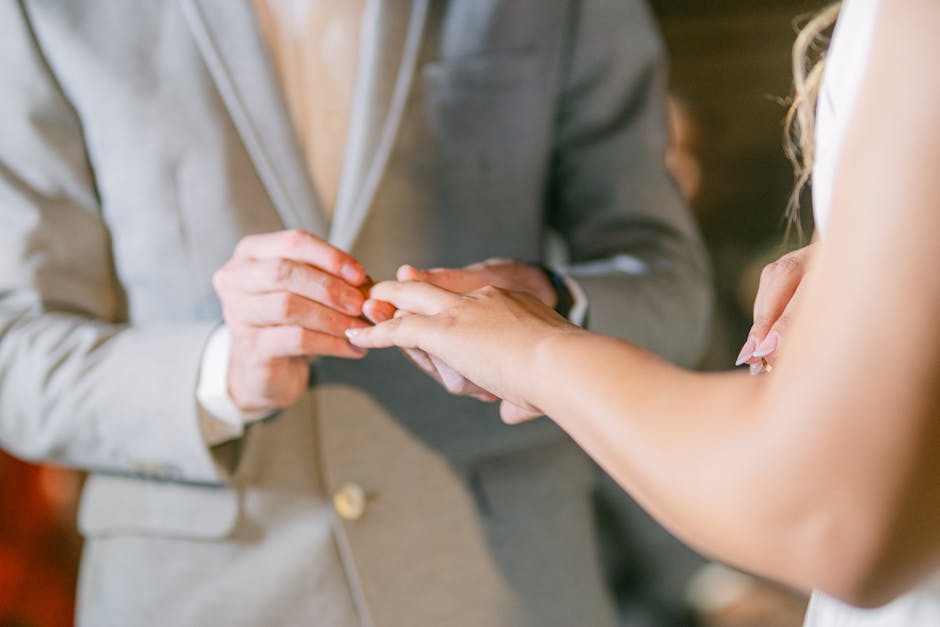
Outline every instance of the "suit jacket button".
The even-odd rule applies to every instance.
[[[336,511],[342,519],[351,521],[360,519],[364,515],[366,507],[367,497],[366,493],[362,486],[350,482],[342,485],[333,493],[333,504]]]

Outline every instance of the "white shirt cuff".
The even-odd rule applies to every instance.
[[[586,294],[578,282],[571,277],[566,275],[561,275],[561,277],[572,296],[573,304],[568,316],[569,321],[578,326],[584,327],[587,321],[588,308],[589,304]]]
[[[266,411],[243,412],[234,402],[228,392],[228,375],[230,356],[230,333],[226,325],[221,325],[210,336],[203,353],[199,379],[196,391],[199,413],[200,428],[207,445],[214,446],[242,437],[246,425],[270,416],[273,412]]]

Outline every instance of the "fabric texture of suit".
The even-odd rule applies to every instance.
[[[195,390],[203,345],[222,317],[210,280],[244,235],[290,228],[307,229],[354,253],[375,278],[391,278],[397,265],[458,266],[494,256],[539,260],[548,230],[558,232],[570,252],[570,269],[590,298],[592,329],[635,340],[674,360],[693,364],[704,345],[710,303],[706,262],[696,230],[665,170],[662,51],[646,7],[636,0],[384,0],[365,58],[338,207],[331,223],[319,207],[247,0],[169,0],[153,2],[25,0],[0,4],[0,317],[0,444],[22,457],[89,469],[79,522],[87,541],[82,573],[80,622],[87,625],[317,624],[410,625],[611,625],[614,613],[600,571],[589,497],[595,478],[584,455],[547,419],[507,428],[491,406],[449,396],[392,351],[375,352],[359,363],[323,358],[315,363],[311,389],[301,402],[228,444],[209,450],[199,431]],[[335,487],[354,480],[371,494],[365,517],[341,522],[328,504]]]

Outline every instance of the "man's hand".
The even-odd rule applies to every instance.
[[[554,288],[540,268],[512,260],[500,259],[491,259],[459,269],[438,268],[429,270],[421,270],[408,265],[398,268],[397,281],[424,281],[453,292],[468,293],[489,286],[533,295],[548,307],[555,307],[557,298]],[[414,348],[407,348],[402,352],[421,370],[433,378],[452,394],[473,397],[486,402],[493,402],[499,399],[467,379],[436,356]],[[364,312],[369,319],[376,323],[409,314],[403,311],[397,312],[394,307],[385,302],[370,300],[366,305]],[[536,416],[529,411],[504,402],[501,411],[504,417],[514,422],[522,421]]]
[[[750,364],[751,374],[760,374],[765,368],[765,364],[772,365],[781,342],[791,321],[799,301],[804,280],[809,270],[811,258],[820,244],[814,243],[785,255],[776,261],[765,266],[761,274],[759,287],[754,306],[754,322],[747,339],[736,361],[736,365]]]
[[[529,293],[551,308],[557,306],[557,293],[541,268],[513,260],[494,258],[458,269],[442,268],[427,270],[420,270],[408,265],[402,266],[399,270],[396,277],[398,281],[424,281],[457,293],[467,293],[489,286],[511,291]]]
[[[237,244],[232,258],[214,274],[213,283],[222,304],[224,319],[231,333],[231,355],[228,376],[229,393],[237,406],[246,411],[282,408],[295,403],[306,390],[310,358],[323,355],[359,359],[367,352],[348,343],[345,330],[369,326],[359,318],[365,298],[359,288],[367,278],[364,269],[353,257],[305,231],[290,230],[246,237]]]

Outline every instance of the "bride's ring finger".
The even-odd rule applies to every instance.
[[[370,292],[370,298],[390,303],[398,309],[423,315],[434,315],[456,303],[460,299],[459,295],[427,283],[419,282],[410,282],[404,283],[393,281],[387,281],[375,285]]]

